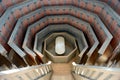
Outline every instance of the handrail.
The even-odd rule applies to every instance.
[[[80,75],[86,77],[91,80],[119,80],[120,79],[120,75],[119,77],[120,73],[120,69],[118,68],[112,68],[106,67],[92,66],[83,65],[77,64],[74,62],[72,63],[73,67],[72,72],[78,75]]]
[[[44,76],[50,72],[52,72],[51,61],[48,61],[48,63],[35,66],[31,66],[30,68],[30,66],[23,68],[9,70],[3,71],[0,72],[0,79],[5,80],[10,80],[12,78],[14,80],[18,80],[20,78],[26,80],[34,80],[43,76]]]

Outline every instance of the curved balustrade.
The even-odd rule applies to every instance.
[[[87,78],[87,79],[94,80],[119,80],[120,78],[119,74],[120,76],[120,69],[118,68],[112,68],[106,67],[92,66],[81,65],[77,64],[74,62],[72,63],[73,67],[72,72],[77,75],[79,76],[83,76]]]
[[[9,79],[18,80],[22,79],[27,80],[36,80],[41,79],[39,80],[44,80],[44,76],[49,75],[47,78],[49,79],[51,76],[52,72],[51,61],[47,62],[49,63],[39,65],[37,66],[28,67],[16,69],[4,71],[0,72],[0,79],[3,80],[11,80]],[[46,78],[45,80],[47,80]]]

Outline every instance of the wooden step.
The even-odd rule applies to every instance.
[[[53,74],[51,78],[51,80],[75,80],[71,72],[72,68],[72,65],[71,64],[73,60],[67,63],[53,63],[52,66],[53,70]]]

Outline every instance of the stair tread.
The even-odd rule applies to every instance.
[[[52,66],[53,70],[53,74],[51,78],[51,80],[74,80],[73,76],[71,72],[72,68],[72,65],[71,64],[73,60],[67,63],[53,63]]]

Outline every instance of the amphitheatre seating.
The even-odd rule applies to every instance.
[[[19,35],[20,33],[21,37],[20,37],[16,35],[13,36],[15,37],[10,37],[13,38],[15,40],[14,42],[17,42],[18,40],[20,47],[22,42],[20,41],[23,41],[25,32],[26,32],[27,26],[33,23],[39,19],[41,17],[46,15],[57,14],[69,14],[75,16],[79,18],[81,18],[86,21],[87,21],[93,25],[93,29],[95,30],[96,34],[97,35],[99,40],[101,44],[100,43],[101,47],[99,51],[98,52],[98,53],[103,54],[109,44],[110,40],[111,42],[112,37],[108,30],[106,29],[104,25],[99,18],[100,17],[96,17],[98,16],[94,14],[79,8],[72,6],[50,6],[52,7],[48,6],[50,7],[45,7],[37,10],[19,19],[17,23],[17,29],[14,30],[17,30],[13,32],[18,32]],[[20,32],[19,33],[18,30],[21,31],[22,30],[22,33]],[[20,28],[21,30],[19,30],[19,28],[20,26],[22,28]],[[11,43],[12,42],[14,41],[11,39]],[[78,12],[77,13],[77,15],[74,13]],[[82,15],[78,15],[78,14],[80,14]],[[103,36],[103,38],[100,37]],[[90,17],[88,18],[85,17]],[[33,52],[28,52],[31,53]],[[99,24],[99,28],[98,26]]]
[[[15,1],[9,0],[2,0],[0,3],[0,17],[1,17],[7,8],[14,5],[24,1],[25,0],[13,0]]]
[[[95,31],[96,35],[98,36],[98,40],[99,40],[101,44],[100,43],[100,48],[98,52],[100,54],[104,54],[104,53],[112,38],[112,36],[101,21],[98,17],[98,16],[94,14],[79,8],[77,8],[73,6],[61,6],[63,7],[58,6],[52,7],[53,6],[46,8],[44,8],[45,14],[50,14],[50,10],[51,10],[53,15],[53,13],[60,14],[69,14],[73,16],[75,16],[84,20],[88,22],[92,25],[92,27]],[[101,40],[101,35],[103,37]]]
[[[106,40],[98,53],[103,54],[106,48],[104,47],[108,47],[107,46],[111,40],[112,36],[111,35],[99,19],[94,13],[92,17],[91,15],[93,14],[91,13],[92,14],[89,13],[84,10],[80,9],[80,12],[77,8],[71,6],[69,7],[67,6],[59,7],[61,6],[54,6],[56,7],[50,6],[52,7],[44,7],[44,11],[43,9],[37,10],[29,15],[32,18],[29,20],[33,20],[31,21],[30,22],[30,23],[34,22],[35,19],[36,21],[36,17],[38,19],[42,14],[43,11],[47,14],[45,15],[50,14],[48,11],[52,11],[52,14],[56,13],[57,14],[63,14],[67,13],[73,15],[74,15],[87,21],[90,22],[90,23],[96,25],[92,28],[94,28],[99,39],[101,43],[102,44],[105,39],[106,38]],[[77,12],[79,13],[79,11],[81,15],[84,15],[82,16],[78,16],[77,14],[73,13],[71,13],[71,11],[69,11],[68,13],[68,9],[70,9],[71,7],[71,10],[73,10],[73,7],[74,9],[74,11],[72,11],[73,12],[78,11]],[[91,16],[90,19],[89,19],[83,16]],[[40,13],[41,11],[41,15],[38,17],[38,14],[40,14],[39,11]],[[23,18],[25,18],[25,19],[29,16],[27,16]],[[98,36],[103,36],[102,40],[101,37]],[[99,30],[101,31],[100,34],[99,32],[98,34]],[[94,21],[90,20],[93,19],[94,19]],[[100,28],[100,29],[98,27],[97,26],[101,27]],[[33,15],[32,17],[31,15],[33,14]],[[54,8],[54,13],[53,11]],[[107,38],[105,37],[109,37]],[[63,11],[64,10],[66,11]],[[25,20],[24,21],[25,23]]]
[[[15,28],[13,31],[13,33],[11,35],[10,39],[8,43],[12,48],[12,50],[13,48],[15,52],[16,50],[17,54],[19,54],[20,57],[26,59],[27,58],[26,53],[27,52],[25,52],[21,49],[20,48],[22,44],[22,42],[21,42],[23,37],[25,37],[21,34],[24,32],[24,29],[21,28],[21,26],[22,26],[20,22],[18,20],[18,22]],[[29,54],[31,58],[29,59],[33,59],[34,62],[32,62],[37,64],[37,62],[35,61],[37,57],[35,56],[37,55],[33,54],[27,53]],[[21,25],[18,25],[19,23]],[[16,27],[18,26],[20,27]],[[18,32],[18,30],[19,30],[19,31]],[[25,34],[26,33],[24,33],[24,34]]]
[[[73,3],[74,5],[77,5],[81,7],[84,8],[84,6],[80,6],[80,5],[78,5],[78,3],[86,5],[85,4],[91,4],[90,2],[92,2],[92,1],[86,1],[86,0],[82,1],[79,2],[79,0],[78,0],[78,2],[77,1],[75,2],[73,1]],[[94,1],[95,4],[99,5],[100,4],[102,6],[104,7],[104,5],[107,5],[100,2],[99,2],[99,4],[98,4],[98,1]],[[47,1],[47,0],[44,0],[43,3],[45,3],[45,5],[49,5],[50,4],[50,2]],[[65,3],[63,3],[64,1],[61,0],[60,2],[58,1],[59,4],[57,5],[62,4],[62,3],[65,4]],[[70,3],[72,3],[72,1],[70,1],[68,2],[66,1],[66,4],[68,4],[68,3],[70,4]],[[36,6],[38,3],[40,3],[39,1],[38,2],[33,2],[36,3]],[[53,3],[51,3],[51,5],[53,4],[54,6],[56,2]],[[113,10],[108,6],[107,7],[111,10]],[[53,0],[50,1],[53,2]],[[45,1],[47,2],[45,3]],[[89,3],[86,2],[89,2]],[[98,6],[96,7],[97,8]],[[42,1],[41,2],[42,3]],[[96,12],[98,12],[96,11]],[[85,2],[84,1],[85,1]],[[47,3],[48,2],[48,3]],[[92,4],[93,5],[93,4]],[[100,8],[101,9],[101,8]],[[110,12],[110,11],[109,12]]]
[[[39,0],[33,0],[35,1],[31,0],[33,1],[29,0],[31,1],[26,1],[21,3],[14,6],[9,7],[4,14],[0,19],[1,24],[0,25],[0,31],[1,33],[0,38],[2,41],[0,44],[8,51],[10,51],[10,48],[11,47],[14,49],[12,46],[9,47],[7,44],[7,42],[11,34],[12,30],[13,29],[16,22],[18,18],[24,15],[37,9],[40,7],[40,3],[38,6],[37,2]],[[26,55],[26,53],[21,53],[21,54],[22,55],[18,54],[19,55],[22,57]],[[35,6],[36,4],[37,6]]]
[[[119,22],[120,20],[119,15],[114,12],[111,7],[110,7],[106,4],[102,2],[98,1],[86,0],[81,0],[71,1],[71,0],[68,2],[65,3],[67,4],[69,4],[67,3],[72,4],[76,6],[80,6],[79,7],[93,12],[99,15],[99,16],[106,25],[109,30],[112,34],[113,35],[113,39],[112,39],[111,43],[113,50],[114,53],[115,51],[115,50],[119,48],[120,32],[119,34],[120,30],[120,27],[119,29],[120,23]],[[62,0],[58,2],[60,3],[58,4],[62,4],[62,6],[64,1]],[[112,19],[107,19],[110,21],[106,21],[107,18],[111,18]],[[110,25],[112,26],[107,26]],[[114,54],[116,54],[115,52]]]
[[[57,23],[61,24],[66,23],[76,27],[77,28],[81,30],[86,34],[88,40],[89,48],[89,52],[88,50],[89,57],[91,56],[94,51],[97,47],[99,43],[92,29],[88,23],[84,22],[83,21],[78,19],[78,18],[73,17],[69,15],[59,15],[55,16],[47,16],[42,19],[41,19],[37,22],[29,27],[27,31],[24,43],[25,43],[28,48],[28,49],[32,51],[31,49],[33,45],[34,44],[30,44],[33,43],[34,39],[36,33],[38,32],[46,26],[50,24],[57,24]]]
[[[42,46],[44,39],[45,41],[46,36],[48,36],[48,35],[53,33],[56,32],[66,32],[70,34],[76,38],[77,42],[77,43],[81,43],[77,45],[79,46],[78,47],[80,51],[81,52],[77,55],[82,55],[78,57],[81,58],[82,56],[86,51],[88,47],[88,45],[83,33],[79,30],[75,28],[74,27],[67,24],[58,24],[60,25],[56,24],[56,25],[52,25],[46,26],[43,30],[39,30],[41,31],[37,33],[36,36],[34,43],[34,52],[36,52],[38,54],[44,56],[41,54],[43,54],[42,50],[43,48],[43,44]],[[26,38],[27,40],[29,35],[26,35],[23,45],[23,47],[27,52],[27,47],[28,49],[26,42],[27,44],[26,40],[27,42]],[[40,42],[37,44],[37,42],[39,38]],[[37,38],[37,34],[39,37],[38,39]]]
[[[95,9],[94,10],[97,10],[97,8],[101,9],[101,7],[104,7],[104,5],[106,5],[106,4],[101,3],[100,2],[98,3],[98,1],[94,1],[95,4]],[[87,2],[91,2],[91,1],[86,1],[86,0],[83,1],[81,0],[80,2],[80,4],[84,4],[84,5],[87,4],[88,5],[88,7],[86,7],[87,10],[89,8],[89,5],[90,3],[89,4]],[[74,2],[73,3],[71,2],[71,4],[77,5],[77,6],[81,7],[80,5],[76,4],[79,3],[79,2],[76,1],[75,3]],[[48,5],[48,3],[50,3],[50,2],[47,1],[47,0],[44,0],[43,3],[45,3],[45,6]],[[60,2],[58,1],[59,4],[58,5],[63,3],[64,1],[61,0]],[[56,2],[53,3],[51,3],[51,5],[53,4],[54,6]],[[113,10],[111,8],[107,6],[110,9],[109,12],[110,12],[110,10]],[[66,4],[68,4],[68,2],[66,1]],[[51,0],[51,2],[55,0]],[[84,6],[82,6],[82,8],[84,8]],[[99,13],[98,11],[95,12]],[[69,1],[69,4],[70,4],[70,1]],[[98,7],[97,5],[99,5]],[[101,11],[100,9],[99,11]],[[46,4],[45,1],[46,1]],[[42,1],[41,2],[42,3]],[[92,4],[92,5],[94,5]],[[79,1],[79,0],[78,0]],[[85,1],[85,2],[84,1]],[[92,1],[93,2],[93,1]],[[48,2],[48,3],[47,2]],[[86,2],[86,3],[85,2]],[[64,3],[65,4],[65,3]],[[115,16],[116,16],[116,15]]]
[[[120,1],[118,0],[100,0],[98,1],[102,1],[106,3],[112,7],[112,9],[114,9],[120,16]]]
[[[113,8],[111,8],[106,4],[102,2],[98,1],[94,1],[82,0],[79,2],[80,1],[78,0],[78,2],[76,1],[75,3],[77,4],[75,4],[77,7],[78,3],[83,4],[85,5],[79,5],[79,7],[80,7],[93,12],[99,15],[99,16],[102,20],[104,23],[105,25],[106,23],[106,26],[112,34],[113,36],[113,40],[111,42],[112,48],[115,50],[117,47],[118,49],[120,37],[120,32],[119,34],[120,30],[120,27],[119,29],[120,24],[119,20],[120,21],[119,15],[115,13],[112,9]],[[88,5],[91,4],[91,9],[90,7],[86,7],[86,5]],[[93,6],[94,8],[95,9],[92,8]]]
[[[112,9],[113,8],[111,8],[107,5],[101,2],[95,1],[95,2],[94,5],[96,6],[98,6],[98,5],[99,4],[99,5],[104,6],[100,8],[99,6],[99,9],[99,11],[93,11],[92,9],[89,11],[92,11],[98,14],[101,19],[104,23],[108,29],[112,34],[113,35],[113,39],[112,39],[111,43],[113,50],[113,55],[115,55],[119,52],[116,53],[116,50],[119,50],[120,46],[119,44],[120,42],[120,32],[119,34],[120,30],[120,27],[119,29],[120,25],[120,20],[119,15],[115,13]],[[98,3],[97,5],[96,5],[95,4],[96,3]]]
[[[119,39],[120,33],[119,35],[120,28],[119,27],[120,25],[119,20],[120,22],[119,15],[114,12],[111,7],[110,7],[106,4],[102,2],[98,1],[86,0],[78,0],[74,1],[70,0],[67,2],[67,1],[64,3],[63,4],[64,0],[60,0],[60,1],[57,2],[62,5],[65,4],[72,4],[79,7],[93,12],[99,15],[99,16],[106,25],[111,25],[111,27],[109,26],[106,27],[109,29],[113,36],[113,40],[111,42],[112,47],[115,51],[115,48],[118,48],[119,46],[119,41],[120,37]],[[108,18],[111,18],[112,22],[111,20],[111,23],[108,24],[107,21],[104,21]],[[107,13],[110,15],[106,16],[106,14]],[[54,2],[53,4],[55,4]]]

